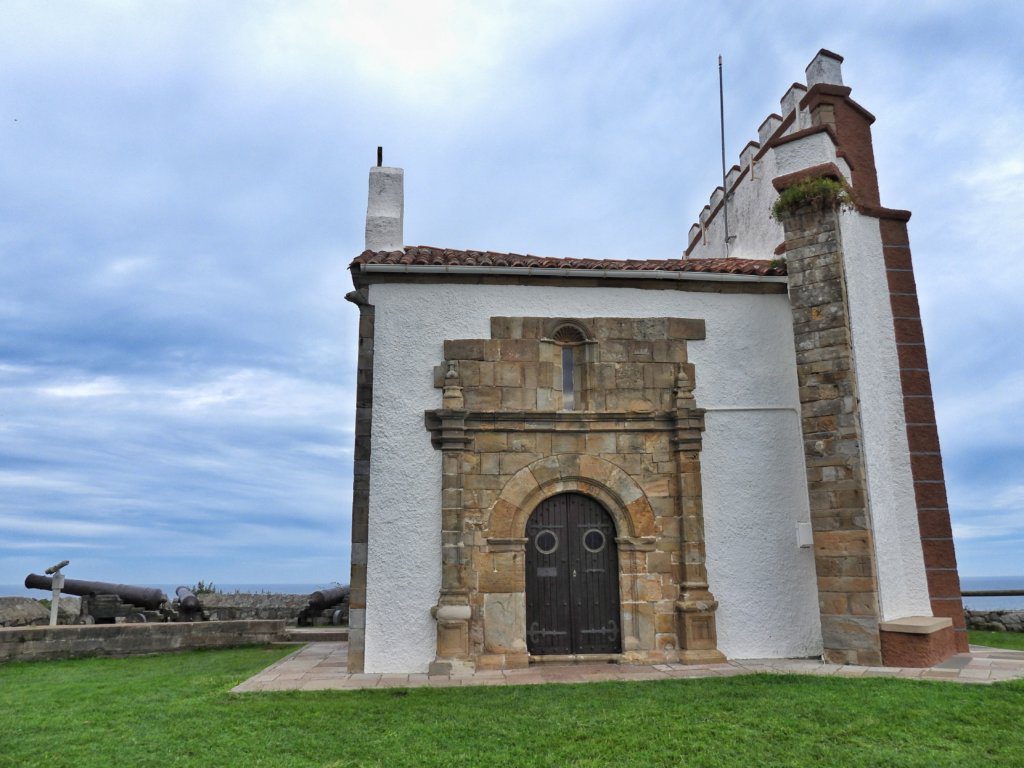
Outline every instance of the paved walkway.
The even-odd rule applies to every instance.
[[[1014,679],[1024,679],[1024,652],[972,646],[971,653],[957,655],[933,668],[901,668],[846,666],[801,659],[741,660],[720,664],[696,665],[664,664],[648,666],[601,663],[592,664],[536,665],[520,670],[481,671],[467,676],[432,676],[424,674],[349,674],[346,669],[347,642],[315,642],[306,645],[234,688],[233,692],[304,690],[344,690],[395,687],[440,687],[486,685],[519,685],[553,683],[574,683],[614,680],[641,680],[721,677],[758,673],[805,674],[844,677],[895,677],[985,684]]]

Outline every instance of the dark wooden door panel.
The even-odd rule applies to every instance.
[[[527,641],[531,654],[604,653],[620,651],[618,580],[618,563],[614,523],[604,508],[590,497],[569,493],[549,498],[540,504],[531,516],[527,526],[526,582],[527,586]]]
[[[574,645],[576,653],[610,653],[619,651],[618,568],[614,524],[607,512],[595,500],[576,494],[570,496],[568,522],[571,531],[570,554],[573,578],[571,587],[573,610]]]
[[[532,514],[527,526],[528,539],[526,560],[527,584],[527,640],[529,652],[535,654],[572,654],[569,569],[569,549],[567,543],[567,498],[562,495],[545,500]]]

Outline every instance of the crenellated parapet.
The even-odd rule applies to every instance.
[[[842,57],[822,48],[806,68],[806,84],[792,83],[780,100],[780,114],[772,113],[758,126],[758,138],[747,143],[739,154],[739,162],[726,172],[725,187],[716,187],[691,229],[684,258],[768,258],[782,251],[784,236],[781,225],[771,217],[771,209],[779,193],[776,180],[814,171],[814,175],[831,175],[841,177],[864,193],[858,197],[868,204],[878,205],[877,185],[870,135],[871,114],[849,99],[850,88],[843,86],[841,69]],[[723,211],[728,210],[729,239],[727,244]]]

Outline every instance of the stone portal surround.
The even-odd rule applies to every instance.
[[[432,671],[525,667],[528,662],[525,625],[525,527],[530,514],[544,498],[573,490],[600,500],[617,523],[623,659],[631,661],[720,661],[713,616],[717,605],[707,586],[699,460],[704,414],[693,401],[693,370],[686,358],[686,340],[704,337],[703,321],[668,318],[575,318],[492,318],[491,339],[445,341],[445,363],[435,369],[435,385],[443,390],[442,408],[425,414],[435,447],[442,450],[442,590],[436,610],[439,649]],[[551,338],[568,322],[584,336],[573,348],[575,409],[563,409],[563,346]]]

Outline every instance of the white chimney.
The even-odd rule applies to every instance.
[[[379,165],[370,169],[367,213],[365,231],[365,249],[372,251],[394,251],[403,249],[404,189],[404,172],[402,168],[384,167]]]

